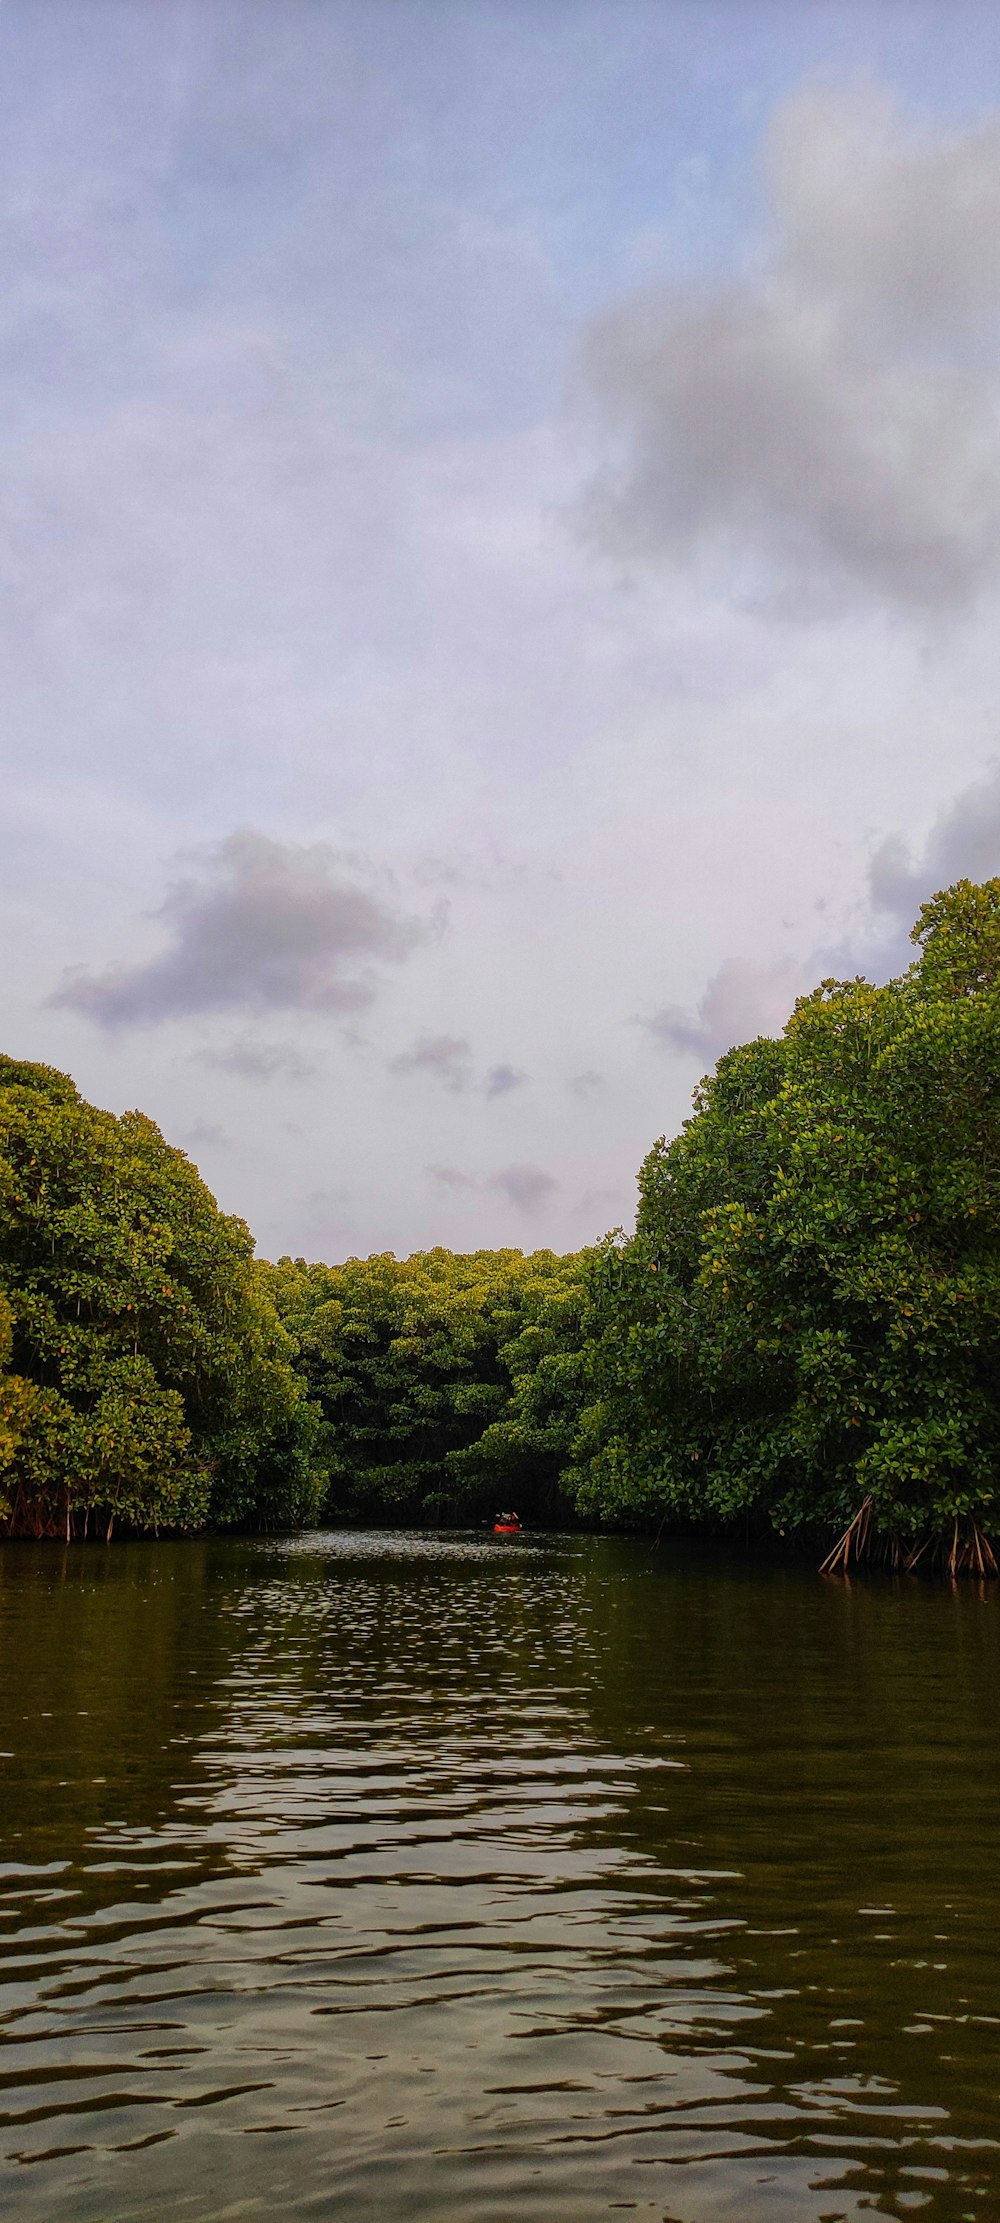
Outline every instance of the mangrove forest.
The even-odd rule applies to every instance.
[[[701,1084],[681,1134],[655,1143],[640,1172],[637,1224],[571,1256],[512,1250],[369,1257],[335,1264],[257,1260],[246,1223],[221,1213],[194,1166],[138,1111],[116,1117],[84,1102],[70,1078],[45,1066],[0,1058],[0,1521],[9,1535],[62,1537],[343,1523],[478,1523],[508,1501],[539,1526],[575,1523],[801,1543],[832,1568],[866,1559],[994,1574],[1000,1533],[1000,879],[948,888],[920,910],[910,968],[885,985],[828,979],[799,1000],[783,1034],[730,1050]]]

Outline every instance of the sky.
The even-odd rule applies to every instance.
[[[3,1047],[69,1071],[92,1102],[147,1110],[272,1256],[341,1257],[445,1245],[575,1248],[632,1219],[640,1159],[687,1116],[696,1082],[731,1043],[780,1030],[796,997],[829,975],[886,978],[906,966],[918,906],[949,880],[1000,873],[1000,9],[955,0],[96,0],[4,0],[0,8],[0,602]]]

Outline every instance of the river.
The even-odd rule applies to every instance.
[[[678,2223],[822,2223],[877,2214],[985,2223],[1000,2212],[1000,1598],[995,1587],[919,1581],[824,1582],[808,1569],[746,1565],[699,1549],[602,1538],[319,1534],[288,1540],[0,1547],[2,1915],[0,2208],[29,2223],[308,2218],[337,2223],[586,2223],[620,2214]]]

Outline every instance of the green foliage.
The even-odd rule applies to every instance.
[[[583,1256],[560,1258],[545,1250],[526,1257],[514,1250],[458,1256],[440,1248],[399,1262],[391,1254],[329,1267],[285,1259],[269,1271],[277,1308],[296,1339],[309,1388],[324,1413],[323,1457],[331,1475],[327,1514],[337,1517],[480,1519],[510,1499],[526,1517],[552,1514],[578,1417],[582,1371],[581,1328]]]
[[[36,1396],[31,1385],[10,1370],[13,1336],[13,1314],[5,1297],[0,1292],[0,1513],[6,1505],[4,1475],[9,1470],[28,1431]]]
[[[338,1266],[254,1263],[246,1225],[220,1213],[193,1166],[137,1111],[116,1119],[84,1103],[69,1079],[47,1068],[0,1058],[0,1522],[28,1535],[225,1524],[299,1525],[317,1517],[476,1520],[511,1502],[529,1519],[560,1517],[569,1490],[580,1513],[608,1521],[836,1532],[865,1504],[864,1528],[908,1550],[935,1538],[1000,1529],[1000,880],[941,892],[921,911],[910,972],[884,987],[830,980],[799,1002],[782,1038],[732,1050],[702,1084],[682,1134],[653,1148],[642,1170],[636,1235],[569,1258],[509,1251],[355,1259]]]
[[[69,1533],[121,1521],[134,1528],[195,1527],[207,1520],[282,1526],[312,1516],[319,1491],[310,1456],[316,1421],[291,1362],[294,1348],[276,1316],[244,1222],[221,1215],[193,1166],[138,1111],[116,1118],[83,1102],[69,1078],[41,1066],[0,1059],[0,1516],[15,1533]]]
[[[581,1508],[610,1519],[765,1524],[785,1534],[808,1525],[843,1525],[867,1496],[879,1531],[906,1546],[970,1520],[997,1529],[1000,1446],[1000,880],[976,888],[964,882],[924,907],[914,934],[921,955],[905,977],[884,987],[828,981],[798,1004],[781,1042],[758,1042],[727,1054],[697,1094],[694,1114],[674,1143],[658,1143],[643,1166],[636,1237],[606,1244],[591,1275],[589,1402],[577,1443],[576,1490]]]

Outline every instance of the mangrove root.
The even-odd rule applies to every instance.
[[[919,1563],[943,1565],[953,1578],[961,1574],[996,1577],[1000,1570],[993,1546],[974,1517],[956,1517],[950,1535],[929,1533],[907,1553],[894,1533],[880,1533],[875,1525],[872,1499],[868,1496],[820,1568],[822,1574],[847,1573],[853,1558],[855,1565],[879,1563],[895,1570],[913,1571]]]
[[[959,1575],[996,1576],[1000,1570],[993,1547],[975,1518],[970,1516],[964,1525],[956,1515],[950,1537],[928,1535],[908,1556],[905,1563],[907,1572],[912,1571],[926,1554],[932,1560],[944,1565],[953,1579]]]
[[[949,1571],[953,1577],[960,1573],[970,1573],[982,1576],[987,1574],[996,1575],[998,1571],[997,1559],[988,1540],[974,1518],[970,1518],[965,1533],[961,1535],[959,1521],[956,1517],[948,1562]]]
[[[822,1564],[819,1571],[824,1574],[848,1571],[852,1555],[857,1565],[868,1555],[873,1509],[872,1499],[869,1495],[864,1501],[845,1531]]]

